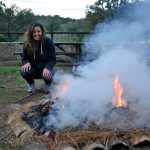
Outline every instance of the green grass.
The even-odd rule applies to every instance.
[[[16,81],[18,84],[25,84],[26,83],[25,78],[24,80],[21,76],[17,76]]]
[[[21,77],[20,72],[20,67],[18,66],[4,66],[0,67],[0,78],[1,76],[0,81],[1,87],[6,86],[11,82],[15,81],[17,85],[18,84],[24,84],[26,83],[24,79]]]
[[[0,69],[0,74],[14,74],[19,73],[20,69],[20,67],[18,66],[1,66]]]
[[[21,77],[20,72],[20,67],[18,66],[1,66],[0,69],[0,103],[11,103],[17,101],[17,99],[19,99],[23,94],[24,96],[24,91],[21,89],[24,89],[26,84],[26,81]]]

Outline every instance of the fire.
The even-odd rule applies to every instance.
[[[124,100],[122,94],[123,96],[123,88],[120,83],[119,80],[119,75],[117,74],[114,80],[115,95],[113,99],[113,102],[115,106],[120,108],[121,107],[127,107],[127,102],[126,104],[125,98]]]
[[[66,93],[69,88],[70,85],[72,80],[68,78],[64,80],[63,83],[60,84],[58,88],[57,86],[54,92],[54,89],[51,93],[51,101],[56,102],[54,101],[58,98],[56,97],[63,97]]]
[[[69,78],[65,80],[63,84],[60,92],[61,92],[60,95],[63,96],[64,96],[68,89],[71,83],[71,79]]]

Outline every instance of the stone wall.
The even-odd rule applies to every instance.
[[[23,45],[21,44],[15,43],[1,42],[0,43],[0,59],[14,60],[19,59],[20,59],[20,56],[16,55],[13,55],[14,52],[22,52],[22,49]]]
[[[20,62],[21,58],[20,55],[14,55],[14,52],[22,52],[23,48],[23,44],[17,43],[16,43],[0,42],[0,61],[9,60],[19,60]],[[66,52],[71,52],[76,53],[76,46],[74,45],[62,45],[64,46],[60,46],[60,48],[59,48],[55,46],[56,53],[57,52],[63,52],[63,50]],[[68,56],[63,54],[59,55],[57,55],[56,59],[61,62],[60,60],[64,60],[64,61],[69,63],[70,61],[70,63],[75,62],[75,58],[76,60],[75,56],[73,57]]]

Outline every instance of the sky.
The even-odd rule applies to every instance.
[[[4,1],[7,7],[9,7],[13,4],[15,4],[21,8],[22,9],[27,9],[31,8],[35,15],[39,14],[40,15],[49,15],[53,16],[54,15],[58,15],[62,17],[68,17],[76,19],[84,18],[85,17],[85,13],[87,6],[92,5],[98,0],[6,0]]]

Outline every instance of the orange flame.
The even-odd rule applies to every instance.
[[[117,74],[114,80],[115,95],[113,99],[113,102],[116,107],[127,107],[127,103],[126,102],[123,98],[122,96],[123,94],[123,88],[120,83],[119,80],[119,75]]]
[[[60,95],[63,96],[64,96],[68,89],[71,83],[71,78],[70,80],[69,78],[65,80],[63,86],[62,86]]]

